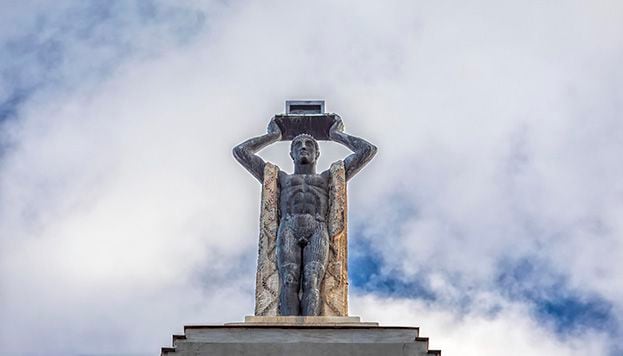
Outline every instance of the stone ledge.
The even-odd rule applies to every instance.
[[[191,329],[186,331],[184,339],[178,339],[174,340],[174,346],[181,342],[228,343],[261,343],[265,342],[272,343],[356,343],[360,344],[379,343],[395,343],[419,341],[424,342],[428,340],[416,340],[418,333],[418,329],[389,329],[380,327],[372,328],[349,327],[301,328],[283,328],[278,326],[269,328],[265,327],[255,327],[235,328],[225,327],[218,329]]]
[[[246,316],[245,321],[241,323],[237,322],[231,323],[226,323],[225,326],[258,326],[262,325],[271,326],[286,326],[309,327],[344,326],[353,327],[377,327],[380,325],[376,322],[361,322],[360,317],[354,316],[345,317],[333,316],[250,316]]]
[[[439,356],[441,351],[428,349],[428,338],[419,336],[419,327],[395,326],[391,327],[381,326],[376,323],[362,323],[358,317],[258,317],[246,317],[244,322],[221,325],[196,325],[184,326],[184,335],[173,335],[172,346],[163,348],[161,355],[174,356],[193,356],[200,355],[223,356],[264,355],[279,356],[386,356],[390,355]]]

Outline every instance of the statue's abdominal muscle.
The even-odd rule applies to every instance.
[[[324,218],[327,214],[328,190],[328,184],[325,178],[320,175],[290,175],[282,179],[280,200],[281,216],[292,214],[309,214]]]

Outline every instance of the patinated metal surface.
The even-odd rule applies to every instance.
[[[267,129],[267,134],[250,139],[234,148],[234,157],[263,184],[261,221],[256,290],[256,315],[346,316],[348,312],[347,294],[348,290],[347,259],[346,182],[373,158],[377,148],[363,139],[345,133],[342,121],[338,116],[329,129],[328,135],[332,141],[343,144],[355,152],[342,161],[336,162],[327,171],[316,173],[316,164],[319,153],[319,146],[315,138],[308,134],[300,134],[292,139],[290,154],[294,163],[294,174],[284,173],[274,165],[265,162],[255,153],[264,147],[281,139],[283,133],[276,121],[272,120]]]
[[[282,133],[282,140],[291,140],[300,134],[305,133],[312,135],[317,140],[330,140],[329,131],[331,127],[340,116],[333,114],[305,115],[289,114],[275,115],[275,120]]]

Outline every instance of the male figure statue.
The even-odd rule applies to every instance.
[[[280,283],[279,310],[281,315],[319,316],[320,310],[320,287],[325,274],[330,243],[327,222],[329,191],[329,170],[317,174],[316,163],[320,153],[317,141],[310,135],[302,134],[295,137],[291,142],[290,155],[294,164],[294,174],[288,174],[282,171],[278,172],[279,197],[279,225],[277,233],[276,257]],[[268,126],[267,134],[247,140],[234,148],[233,153],[236,159],[254,176],[262,183],[264,179],[264,170],[266,163],[255,153],[270,144],[281,140],[282,132],[273,118]],[[349,180],[372,159],[376,152],[376,147],[365,140],[344,133],[342,120],[337,118],[329,132],[330,139],[346,146],[354,152],[344,160],[345,178]],[[299,290],[302,296],[299,301]]]

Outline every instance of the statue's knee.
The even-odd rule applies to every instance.
[[[309,301],[318,300],[320,297],[320,289],[318,288],[309,288],[304,291],[304,299]]]
[[[287,288],[287,286],[298,286],[300,279],[300,269],[298,265],[294,264],[286,264],[282,266],[282,269],[283,282]]]
[[[309,282],[315,281],[319,281],[322,277],[324,275],[325,267],[319,262],[310,262],[305,266],[304,271],[305,280]]]

